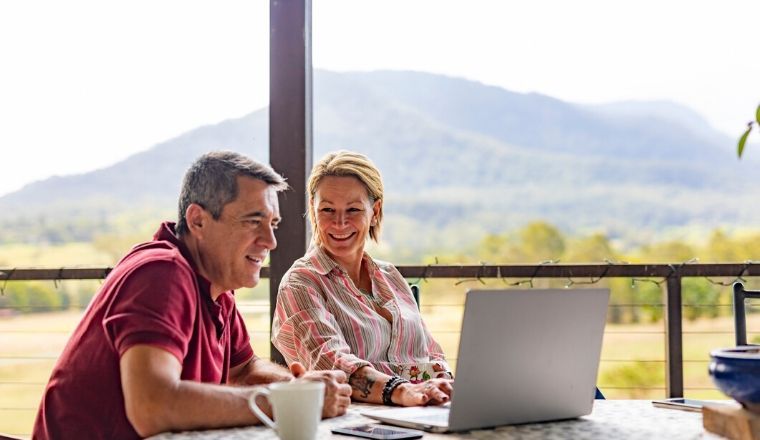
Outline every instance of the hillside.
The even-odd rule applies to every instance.
[[[514,229],[530,220],[545,219],[572,233],[595,231],[630,240],[679,228],[711,228],[721,225],[753,225],[759,213],[753,202],[760,182],[752,162],[735,160],[730,148],[734,141],[714,131],[696,113],[672,103],[616,103],[598,106],[577,105],[538,94],[521,94],[471,81],[417,72],[315,73],[315,158],[340,147],[367,153],[383,171],[387,189],[388,226],[385,242],[422,249],[443,245],[462,246],[476,239],[485,231],[497,232]],[[27,186],[0,199],[0,242],[85,239],[98,231],[115,230],[115,219],[153,221],[173,214],[181,176],[188,164],[202,152],[215,149],[232,149],[266,161],[268,114],[263,108],[245,116],[192,130],[104,169],[73,176],[54,177]],[[69,235],[50,235],[43,232],[65,224]]]

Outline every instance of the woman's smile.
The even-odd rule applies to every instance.
[[[349,233],[339,234],[334,234],[336,233],[327,234],[333,239],[339,241],[345,241],[350,238],[354,236],[357,232],[350,232]]]

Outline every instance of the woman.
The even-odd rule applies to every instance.
[[[424,325],[409,286],[395,267],[390,264],[373,260],[363,249],[368,238],[377,241],[382,223],[383,187],[380,173],[368,158],[358,153],[339,151],[327,155],[314,166],[308,184],[310,218],[313,230],[313,242],[305,256],[295,262],[281,281],[272,329],[272,340],[289,364],[298,360],[310,369],[341,369],[349,375],[353,398],[359,401],[407,406],[445,403],[450,399],[452,384],[450,372],[441,349]]]

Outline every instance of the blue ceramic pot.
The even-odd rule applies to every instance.
[[[733,398],[752,412],[760,413],[760,346],[742,346],[733,348],[715,350],[710,353],[712,361],[709,366],[709,372],[718,388],[727,395]]]

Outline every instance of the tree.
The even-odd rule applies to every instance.
[[[693,321],[702,316],[705,316],[713,318],[718,316],[719,310],[716,305],[720,295],[720,291],[706,280],[702,279],[688,278],[682,280],[682,287],[684,310],[684,314],[687,320]]]
[[[487,234],[480,242],[477,251],[478,256],[482,261],[495,262],[499,262],[508,261],[508,257],[510,248],[510,243],[507,235]]]
[[[678,241],[668,241],[670,242],[657,243],[653,245],[646,246],[641,249],[639,258],[643,261],[654,262],[684,262],[692,260],[696,255],[695,250],[688,244]]]
[[[736,243],[721,230],[716,228],[713,232],[705,248],[706,257],[712,261],[737,261],[741,260],[738,250],[740,246]]]
[[[597,233],[590,236],[581,238],[573,241],[567,248],[566,253],[561,259],[566,262],[601,262],[608,260],[617,259],[617,252],[614,251],[606,235],[601,233]]]
[[[5,299],[0,303],[5,307],[16,310],[21,313],[35,313],[60,309],[64,301],[61,294],[55,290],[52,286],[37,282],[21,282],[15,281],[9,283],[5,292]]]
[[[560,259],[565,251],[565,240],[562,234],[557,228],[550,224],[542,221],[537,221],[528,224],[518,232],[519,242],[519,246],[524,254],[524,261],[539,261]]]

